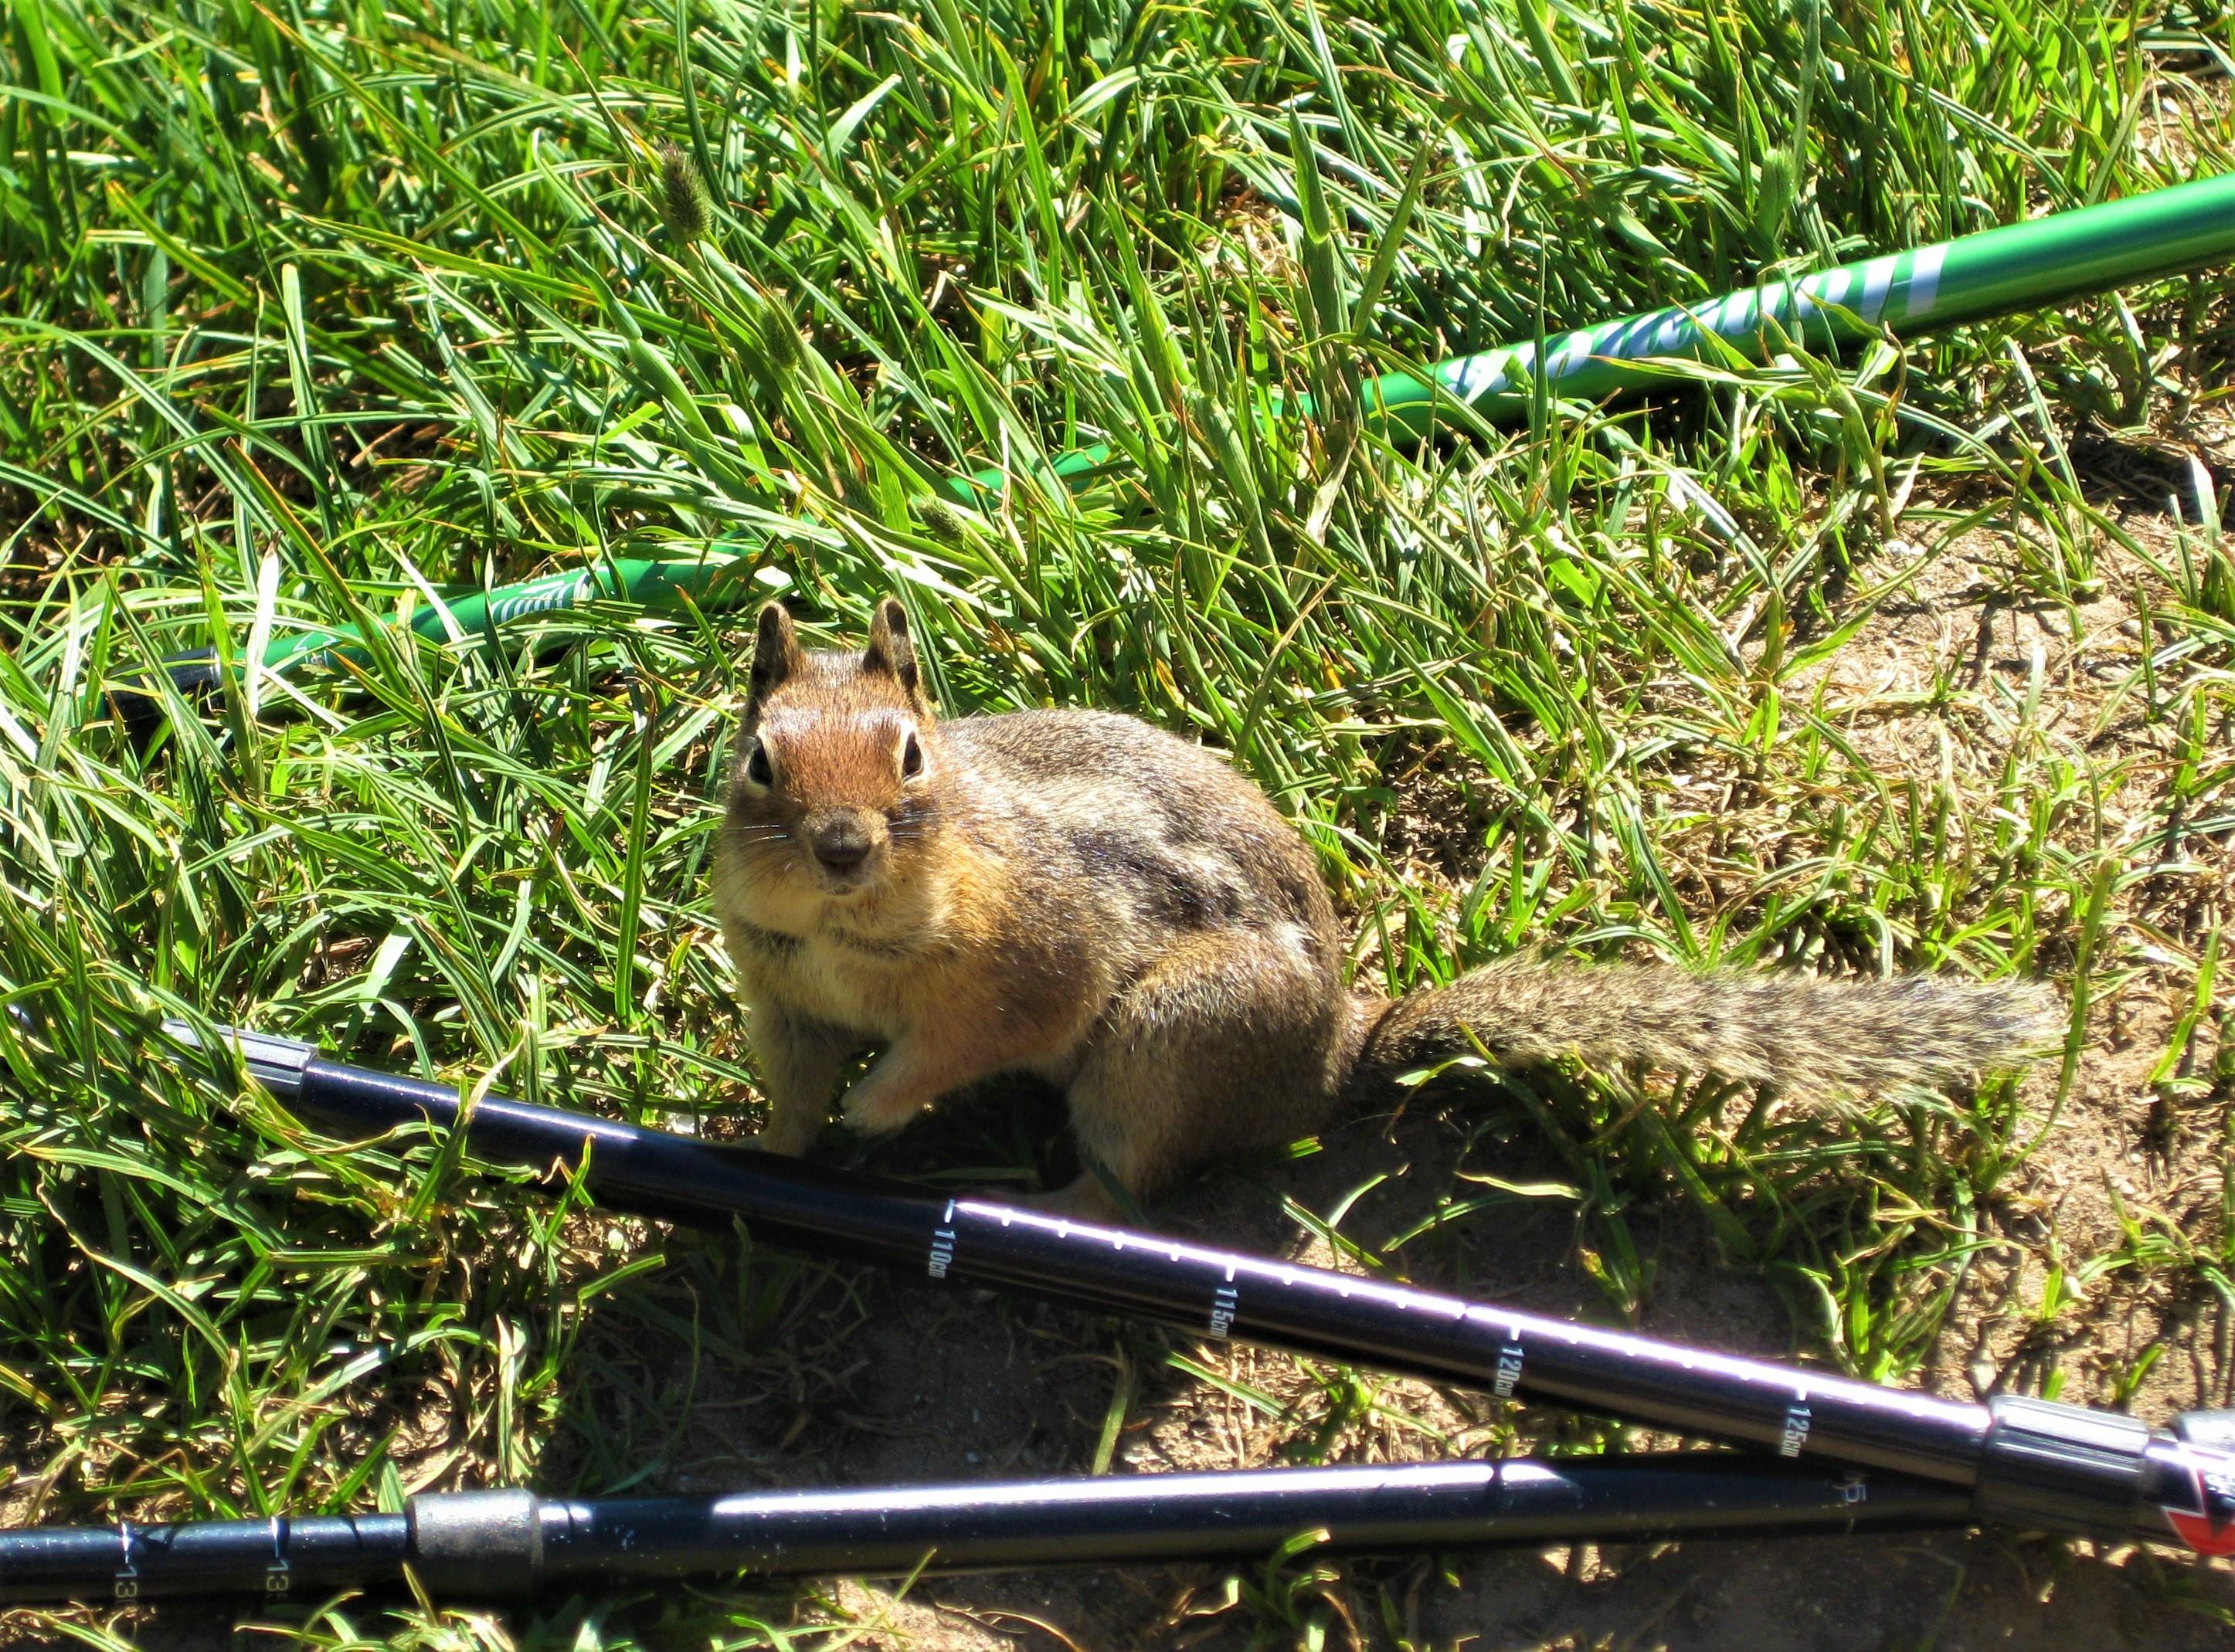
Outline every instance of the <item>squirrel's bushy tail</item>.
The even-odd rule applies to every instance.
[[[1789,973],[1694,972],[1667,965],[1565,965],[1513,957],[1472,972],[1450,984],[1391,1000],[1363,999],[1345,1088],[1353,1091],[1481,1048],[1503,1062],[1526,1066],[1573,1055],[1601,1066],[1637,1061],[1817,1095],[1858,1095],[2024,1064],[2059,1036],[2062,1018],[2054,993],[2041,983],[1981,984],[1921,975],[1883,979],[1825,979]]]

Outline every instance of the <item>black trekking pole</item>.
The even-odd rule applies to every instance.
[[[0,1531],[0,1603],[251,1593],[297,1599],[316,1590],[400,1583],[408,1567],[432,1597],[522,1600],[560,1586],[684,1576],[907,1574],[925,1564],[941,1570],[1264,1555],[1308,1532],[1327,1549],[1384,1552],[1650,1539],[1944,1528],[1970,1523],[1969,1499],[1955,1489],[1694,1453],[1580,1462],[1506,1461],[1124,1476],[1070,1480],[760,1492],[710,1498],[555,1499],[518,1489],[418,1494],[397,1514],[295,1517],[106,1527],[34,1527]]]
[[[758,1240],[823,1257],[837,1252],[934,1281],[1022,1290],[1059,1303],[1163,1322],[1200,1335],[1236,1339],[1557,1404],[1799,1458],[1884,1470],[1969,1490],[1971,1518],[2028,1529],[2177,1544],[2206,1555],[2235,1554],[2235,1413],[2189,1413],[2166,1434],[2128,1416],[2015,1394],[1971,1404],[1593,1328],[1318,1269],[1057,1217],[548,1107],[487,1097],[466,1110],[451,1087],[338,1063],[297,1041],[218,1028],[264,1088],[311,1116],[377,1133],[419,1123],[465,1127],[467,1146],[484,1161],[536,1170],[558,1185],[573,1174],[601,1205],[660,1219],[723,1229],[742,1218]],[[199,1043],[185,1022],[165,1024],[181,1043]]]

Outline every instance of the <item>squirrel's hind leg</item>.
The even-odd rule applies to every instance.
[[[1068,1094],[1071,1122],[1086,1169],[1078,1180],[1044,1202],[1069,1214],[1104,1218],[1117,1213],[1094,1169],[1098,1166],[1137,1200],[1152,1198],[1192,1165],[1213,1156],[1292,1139],[1319,1129],[1329,1110],[1340,1044],[1348,1026],[1349,1004],[1331,965],[1298,936],[1217,930],[1187,937],[1116,998],[1094,1032]]]

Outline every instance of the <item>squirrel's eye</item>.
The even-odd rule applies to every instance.
[[[923,767],[923,758],[917,735],[912,733],[906,738],[901,758],[901,772],[904,778],[913,778],[920,774]]]
[[[744,765],[746,776],[754,784],[764,787],[773,786],[774,775],[765,744],[757,739]]]

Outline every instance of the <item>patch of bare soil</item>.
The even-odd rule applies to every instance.
[[[2217,1613],[2235,1612],[2235,1576],[2140,1549],[1946,1532],[1569,1547],[1553,1551],[1341,1560],[1085,1568],[844,1583],[768,1600],[776,1622],[842,1631],[850,1644],[890,1649],[1225,1648],[1303,1643],[1313,1623],[1328,1646],[1497,1649],[1998,1647],[2199,1648],[2225,1643]],[[879,1274],[843,1274],[844,1312],[828,1298],[771,1339],[769,1359],[807,1377],[794,1405],[779,1397],[757,1356],[737,1395],[708,1392],[676,1446],[684,1485],[967,1481],[1086,1473],[1114,1400],[1124,1411],[1109,1468],[1117,1473],[1268,1466],[1294,1459],[1327,1413],[1318,1368],[1281,1354],[1186,1338],[982,1291],[940,1292]],[[1345,1233],[1376,1244],[1417,1224],[1464,1170],[1490,1167],[1517,1182],[1557,1178],[1557,1168],[1524,1139],[1485,1141],[1479,1099],[1346,1125],[1309,1160],[1213,1172],[1160,1213],[1170,1228],[1214,1241],[1343,1265],[1282,1214],[1284,1196],[1321,1211],[1376,1174],[1387,1178],[1352,1208]],[[1607,1303],[1576,1266],[1573,1207],[1548,1198],[1441,1231],[1401,1252],[1415,1281],[1561,1317],[1609,1322]],[[1641,1330],[1766,1358],[1793,1355],[1788,1308],[1771,1288],[1720,1263],[1685,1211],[1633,1211],[1633,1231],[1658,1270]],[[1375,1383],[1376,1411],[1334,1430],[1330,1459],[1366,1463],[1555,1448],[1603,1425],[1409,1379]],[[1278,1418],[1162,1363],[1170,1348],[1291,1412]],[[2200,1397],[2171,1381],[2147,1388],[2141,1409],[2156,1416]],[[924,1142],[897,1152],[893,1168],[919,1169],[949,1144]],[[828,1326],[828,1342],[778,1349],[814,1323]],[[1284,1617],[1251,1606],[1284,1598]],[[1941,1390],[1970,1397],[1961,1374]],[[1639,1447],[1675,1443],[1632,1433]]]
[[[2000,1243],[1982,1252],[1963,1280],[1932,1377],[1943,1392],[2065,1386],[2065,1396],[2101,1402],[2125,1396],[2146,1416],[2230,1404],[2229,1306],[2205,1276],[2223,1235],[2226,1096],[2212,1085],[2219,1022],[2203,1015],[2175,1055],[2176,1033],[2196,1004],[2199,970],[2212,939],[2235,905],[2235,855],[2222,799],[2187,811],[2193,832],[2163,801],[2181,762],[2179,735],[2137,683],[2142,641],[2138,597],[2160,583],[2148,566],[2113,546],[2103,551],[2102,595],[2074,609],[2009,603],[1979,566],[2002,549],[1982,534],[1924,571],[1908,599],[1890,604],[1830,663],[1822,685],[1827,708],[1860,708],[1849,726],[1858,749],[1882,778],[1932,783],[1955,773],[1989,809],[2001,754],[1929,702],[1937,684],[1975,685],[1992,676],[2042,686],[2042,735],[2088,775],[2092,807],[2075,813],[2066,837],[2075,857],[2107,851],[2116,870],[2092,947],[2095,995],[2068,1090],[2054,1066],[2034,1074],[2024,1090],[2033,1152],[2001,1189]],[[2068,913],[2063,932],[2052,930],[2041,963],[2068,980],[2076,941]],[[2138,518],[2127,528],[2171,556],[2163,525]],[[2152,607],[2162,613],[2171,594],[2158,589]]]

